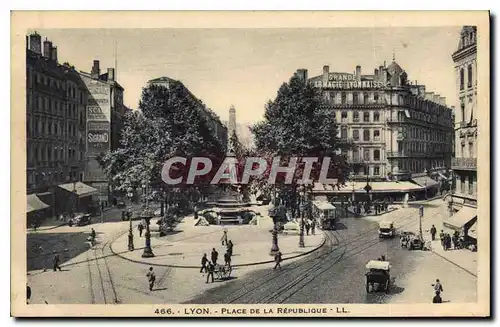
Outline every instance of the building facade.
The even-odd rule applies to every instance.
[[[160,77],[147,81],[148,85],[153,85],[162,86],[169,89],[171,83],[180,83],[187,91],[190,96],[190,99],[193,105],[197,107],[200,111],[208,124],[212,130],[215,136],[221,143],[221,144],[226,145],[228,141],[228,129],[221,121],[217,114],[216,114],[210,109],[205,106],[202,101],[197,98],[179,81],[172,79],[168,77]]]
[[[84,165],[85,166],[83,179],[85,183],[95,188],[99,191],[96,200],[107,205],[111,203],[112,193],[109,189],[108,179],[101,167],[99,163],[98,158],[107,152],[119,148],[121,133],[124,123],[124,115],[128,109],[123,102],[124,89],[116,80],[116,73],[114,68],[108,68],[106,73],[101,74],[100,65],[99,60],[94,60],[90,73],[80,71],[79,75],[85,86],[88,94],[88,99],[85,112],[86,128],[85,136],[86,140],[86,147]]]
[[[27,160],[27,193],[31,193],[51,191],[51,187],[64,183],[74,183],[83,179],[83,161],[85,150],[84,136],[86,123],[84,118],[87,99],[87,93],[77,71],[67,63],[62,65],[58,63],[57,48],[50,41],[45,40],[42,47],[41,36],[36,32],[26,37],[26,112]]]
[[[477,30],[475,26],[464,26],[461,31],[460,38],[457,50],[452,55],[455,69],[456,83],[458,97],[456,106],[455,137],[455,157],[452,161],[452,168],[454,173],[455,183],[455,189],[453,193],[453,202],[455,205],[454,211],[459,210],[464,203],[477,208],[477,109],[477,66]]]
[[[425,86],[410,82],[406,72],[393,60],[392,64],[380,66],[370,75],[361,75],[361,67],[357,66],[354,73],[330,72],[328,66],[323,66],[323,74],[309,79],[307,70],[299,69],[295,74],[300,78],[307,80],[322,91],[325,105],[329,107],[339,124],[339,135],[342,141],[352,144],[352,148],[346,154],[353,167],[354,179],[370,177],[370,180],[398,180],[411,178],[411,174],[420,174],[430,170],[450,167],[451,161],[453,132],[452,109],[446,106],[445,98],[431,92],[425,92]]]

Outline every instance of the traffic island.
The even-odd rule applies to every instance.
[[[213,248],[218,252],[217,264],[224,264],[224,255],[227,249],[222,243],[221,239],[224,229],[227,230],[228,238],[234,245],[231,261],[232,267],[239,267],[273,263],[275,258],[269,255],[269,250],[272,245],[272,235],[269,229],[256,226],[246,225],[244,226],[196,226],[161,237],[156,234],[151,236],[151,246],[156,257],[143,258],[142,253],[145,246],[145,238],[136,237],[136,247],[134,251],[129,251],[127,246],[128,240],[126,233],[114,241],[111,245],[112,252],[122,259],[137,263],[154,266],[163,266],[167,267],[200,269],[201,259],[205,252],[210,260]],[[305,236],[305,247],[299,247],[299,234],[278,234],[278,245],[284,261],[306,255],[320,248],[325,242],[325,237],[322,231],[317,231],[316,235]]]

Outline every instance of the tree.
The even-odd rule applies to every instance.
[[[330,108],[323,103],[320,91],[294,75],[288,83],[284,83],[278,90],[276,98],[266,104],[264,121],[258,123],[251,128],[254,134],[257,151],[273,156],[280,156],[282,164],[286,164],[293,157],[299,158],[292,184],[288,185],[284,184],[284,175],[278,176],[277,183],[278,192],[287,205],[294,212],[298,202],[298,186],[297,181],[301,178],[305,164],[301,162],[300,158],[307,157],[318,157],[318,163],[313,165],[310,179],[318,178],[323,158],[328,157],[332,158],[328,178],[338,178],[339,183],[343,183],[348,175],[349,168],[340,152],[347,147],[338,138],[338,128],[333,114]],[[312,190],[312,184],[307,187]]]
[[[107,153],[99,159],[100,163],[115,189],[125,191],[130,187],[137,188],[146,182],[153,190],[172,192],[176,189],[182,189],[187,194],[197,191],[195,185],[166,185],[161,179],[161,172],[165,161],[175,156],[180,156],[189,159],[196,156],[210,156],[214,162],[221,161],[225,152],[225,145],[221,144],[204,115],[204,106],[190,94],[188,90],[179,82],[173,81],[168,88],[162,86],[150,85],[143,89],[139,107],[140,111],[136,111],[126,114],[119,149]],[[189,166],[189,160],[187,164],[181,174],[187,173]],[[207,180],[199,179],[200,184],[207,184]]]

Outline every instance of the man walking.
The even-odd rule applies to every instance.
[[[221,238],[221,242],[223,246],[226,245],[227,245],[227,230],[225,230],[224,229],[223,234]]]
[[[218,252],[217,252],[214,247],[211,253],[211,257],[212,263],[214,266],[217,264],[218,255]]]
[[[153,267],[151,267],[150,266],[149,271],[146,276],[148,277],[149,286],[149,290],[152,291],[156,278],[155,274],[153,270]]]
[[[436,294],[441,295],[439,294],[444,291],[443,290],[442,284],[441,284],[439,279],[436,279],[436,283],[431,285],[433,286],[436,293]]]
[[[282,254],[279,250],[278,253],[275,254],[275,263],[276,263],[273,269],[274,270],[279,267],[280,271],[282,269],[280,263],[282,260]]]
[[[204,253],[202,258],[201,261],[201,266],[200,273],[204,272],[204,271],[206,272],[207,271],[207,267],[206,266],[208,262],[207,254],[205,253]]]
[[[57,271],[57,268],[60,272],[61,271],[61,267],[59,266],[60,260],[59,254],[57,254],[54,256],[53,263],[53,270],[56,271]]]
[[[138,226],[139,236],[142,237],[142,235],[144,228],[142,221],[141,221]]]
[[[209,280],[209,277],[211,277],[211,281],[213,284],[214,280],[214,272],[215,268],[213,263],[208,262],[208,267],[207,265],[208,272],[206,282],[207,284]]]
[[[225,265],[229,267],[230,269],[231,267],[231,256],[229,252],[229,251],[225,253],[224,256]]]
[[[308,237],[310,228],[309,220],[307,220],[305,226],[306,230],[306,234]]]
[[[313,219],[311,225],[311,231],[312,235],[315,235],[315,231],[316,221],[317,220]]]
[[[228,251],[230,258],[233,254],[233,244],[231,240],[229,240],[227,244],[227,253]]]
[[[443,230],[442,229],[439,235],[440,237],[440,241],[444,251],[445,249],[445,235]]]
[[[433,242],[435,240],[435,236],[437,232],[436,228],[433,224],[430,230],[431,235],[432,239]]]

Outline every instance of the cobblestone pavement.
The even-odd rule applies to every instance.
[[[115,236],[126,231],[128,227],[126,223],[103,224],[103,241],[95,249],[84,252],[64,264],[62,272],[43,271],[32,271],[28,278],[33,290],[32,303],[140,303],[360,303],[429,303],[433,297],[431,284],[439,277],[444,286],[443,300],[453,302],[473,302],[477,299],[476,278],[464,270],[429,251],[409,251],[400,247],[398,239],[379,240],[377,233],[379,219],[394,220],[396,225],[403,230],[418,230],[418,208],[402,208],[384,216],[342,219],[338,225],[338,230],[327,232],[327,243],[320,249],[305,257],[283,262],[283,270],[273,271],[273,264],[245,267],[236,267],[230,280],[205,283],[207,278],[196,269],[189,269],[165,267],[154,267],[157,277],[155,288],[151,293],[147,287],[147,265],[132,263],[111,253],[108,241],[112,241]],[[375,259],[384,254],[392,264],[393,285],[389,294],[375,293],[367,294],[365,288],[365,265],[368,260]],[[437,217],[441,206],[428,203],[425,211],[424,224]]]

